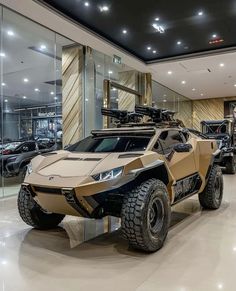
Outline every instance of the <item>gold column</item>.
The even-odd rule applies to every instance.
[[[153,106],[152,105],[152,77],[151,73],[143,73],[142,76],[142,95],[143,97],[141,101],[141,105]]]
[[[128,71],[122,72],[119,73],[119,84],[134,90],[138,90],[139,81],[138,78],[138,72],[133,70],[132,71]],[[134,111],[134,109],[136,101],[136,96],[127,92],[119,90],[118,95],[118,109],[123,110]]]
[[[82,125],[83,118],[82,113],[83,115],[83,84],[82,80],[83,60],[83,51],[81,46],[76,45],[74,46],[64,47],[62,53],[62,105],[63,127],[63,146],[77,142],[83,135],[83,123]]]

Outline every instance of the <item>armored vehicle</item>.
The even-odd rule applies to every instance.
[[[134,114],[126,111],[102,109],[102,114],[118,120],[117,128],[97,130],[93,130],[89,136],[64,150],[43,154],[34,158],[28,168],[25,180],[19,193],[18,206],[20,215],[26,223],[37,229],[48,229],[56,227],[63,219],[65,215],[80,216],[93,219],[98,219],[108,215],[120,217],[122,233],[132,247],[153,253],[162,247],[167,236],[171,215],[171,206],[176,204],[193,195],[198,193],[200,204],[207,209],[218,209],[221,204],[223,193],[223,182],[221,169],[215,162],[215,157],[220,153],[215,140],[202,139],[189,131],[181,128],[177,122],[173,120],[173,113],[165,110],[142,106],[136,106]],[[142,122],[142,116],[147,116],[148,121]]]

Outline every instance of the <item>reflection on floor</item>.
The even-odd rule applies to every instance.
[[[45,232],[34,230],[24,224],[18,216],[15,205],[15,199],[7,199],[0,202],[0,291],[47,291],[52,290],[63,291],[68,290],[72,291],[95,290],[111,291],[115,290],[130,291],[157,291],[188,291],[235,290],[236,248],[236,176],[225,176],[225,192],[224,203],[219,211],[201,211],[197,197],[189,199],[178,205],[173,209],[171,226],[166,244],[158,253],[148,254],[132,250],[122,238],[119,230],[101,235],[81,244],[81,237],[89,238],[95,232],[100,233],[109,226],[108,221],[95,223],[91,221],[68,217],[58,229]],[[118,223],[113,223],[115,230]]]
[[[16,195],[19,191],[21,183],[20,182],[20,178],[18,177],[6,178],[2,178],[1,176],[0,181],[0,197],[10,197],[8,196]]]

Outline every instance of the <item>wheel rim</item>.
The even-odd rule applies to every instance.
[[[218,203],[220,201],[221,195],[221,176],[218,174],[216,177],[216,179],[214,185],[215,193],[215,197]]]
[[[149,210],[148,216],[149,226],[150,231],[152,234],[156,234],[161,231],[164,221],[164,208],[162,200],[159,198],[157,197],[153,199],[150,205]]]

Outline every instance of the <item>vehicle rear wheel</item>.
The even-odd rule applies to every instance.
[[[28,192],[22,189],[21,189],[18,196],[18,210],[21,217],[24,222],[29,225],[37,229],[39,229],[43,230],[55,228],[62,221],[65,216],[61,214],[49,213],[45,212],[36,202]]]
[[[225,173],[228,174],[235,174],[235,164],[234,157],[229,157],[226,162],[226,166]]]
[[[218,165],[214,165],[211,170],[207,184],[203,192],[199,194],[199,199],[200,203],[203,208],[210,209],[214,210],[219,208],[221,204],[223,196],[223,177],[222,172],[219,166]]]
[[[129,242],[132,247],[149,252],[154,252],[161,248],[163,245],[167,235],[170,222],[171,211],[167,188],[162,181],[155,179],[149,179],[138,186],[125,196],[122,207],[121,216],[121,223],[123,235]]]

